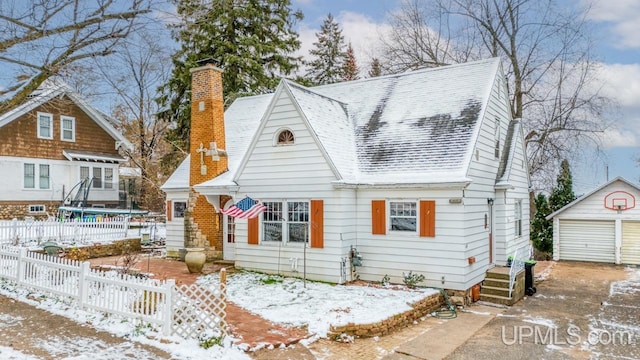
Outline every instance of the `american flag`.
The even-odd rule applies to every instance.
[[[260,202],[253,199],[247,196],[243,199],[239,201],[225,210],[221,208],[220,212],[229,216],[242,219],[249,219],[257,217],[258,215],[266,210],[266,206],[265,206]]]

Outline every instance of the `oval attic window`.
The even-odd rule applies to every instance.
[[[279,133],[278,138],[278,145],[289,145],[294,143],[294,137],[293,133],[289,130],[284,130]]]

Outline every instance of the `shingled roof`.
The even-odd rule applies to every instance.
[[[333,168],[337,170],[338,181],[356,184],[460,182],[469,180],[466,175],[479,130],[479,126],[500,66],[499,59],[492,59],[428,69],[399,74],[308,88],[286,80],[281,82],[279,91],[288,91],[308,122]],[[240,161],[249,147],[248,143],[254,135],[265,115],[270,101],[274,101],[273,94],[237,99],[225,113],[225,131],[229,148],[229,172],[199,186],[223,186],[233,184]]]

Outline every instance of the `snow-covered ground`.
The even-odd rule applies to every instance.
[[[230,301],[273,322],[294,326],[307,326],[308,331],[318,337],[326,337],[331,325],[336,326],[352,323],[357,324],[366,324],[381,321],[395,315],[411,309],[411,304],[439,292],[433,289],[402,289],[336,285],[307,281],[305,286],[303,280],[249,272],[240,272],[228,276],[227,293]],[[213,274],[199,278],[199,284],[218,284],[218,274]]]
[[[351,323],[361,324],[379,321],[409,309],[410,304],[438,292],[432,289],[420,289],[416,290],[334,285],[307,281],[305,286],[302,280],[244,272],[229,275],[227,293],[231,301],[273,322],[296,326],[307,326],[309,331],[316,335],[307,342],[326,336],[330,326]],[[78,310],[68,302],[52,296],[38,296],[33,291],[19,288],[0,278],[0,294],[68,318],[83,324],[89,324],[99,330],[104,330],[123,338],[124,342],[115,353],[97,339],[86,338],[44,339],[37,346],[59,359],[74,359],[113,360],[116,353],[123,359],[152,359],[150,355],[132,347],[132,340],[151,345],[170,353],[176,359],[250,359],[239,347],[231,344],[232,339],[227,339],[225,346],[214,346],[208,349],[201,348],[196,340],[185,340],[177,337],[161,338],[153,329],[113,316],[105,316],[96,312]],[[7,348],[0,347],[0,359],[19,359],[32,360],[38,358]],[[199,282],[205,284],[216,281],[216,275],[200,277]],[[9,325],[22,319],[0,317],[0,322]]]

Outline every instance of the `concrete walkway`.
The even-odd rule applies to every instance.
[[[434,327],[428,331],[405,343],[396,348],[393,353],[383,358],[385,360],[413,360],[417,359],[430,360],[443,359],[464,343],[498,314],[506,309],[480,305],[473,305],[464,311],[458,312],[457,318],[446,320],[444,323]]]

